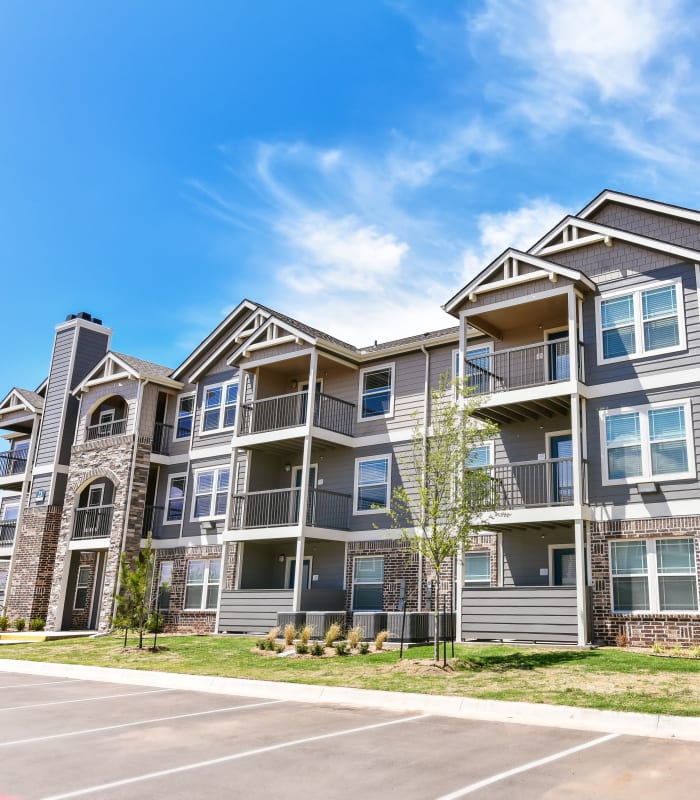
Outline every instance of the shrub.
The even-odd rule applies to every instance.
[[[0,617],[0,631],[7,631],[10,621],[8,616],[7,615],[3,615],[1,616]]]
[[[359,651],[361,655],[367,655],[369,652],[369,643],[367,642],[360,642],[359,647]]]
[[[626,648],[629,644],[629,640],[626,634],[622,631],[617,634],[615,638],[616,646],[620,648]]]
[[[315,642],[310,649],[311,655],[316,656],[323,656],[325,653],[325,649],[324,645],[320,642]]]
[[[275,626],[267,633],[266,638],[268,641],[272,642],[278,638],[280,634],[280,628],[277,626]]]
[[[23,618],[18,618],[15,622],[15,627],[18,632],[20,632],[24,630],[26,625],[26,620]]]
[[[342,630],[341,626],[337,623],[332,623],[327,630],[325,636],[325,643],[327,647],[332,647],[334,642],[341,638],[342,634]]]
[[[691,653],[693,658],[697,659],[700,658],[700,645],[695,645],[692,649]]]
[[[296,648],[296,653],[301,655],[309,653],[309,648],[307,644],[301,641],[296,644],[295,650]]]
[[[351,629],[348,633],[348,642],[351,648],[357,648],[359,644],[363,634],[363,629],[359,626]]]
[[[313,626],[306,625],[300,629],[299,633],[299,637],[304,645],[308,645],[310,639],[313,633]]]
[[[285,648],[284,645],[278,644],[272,644],[270,648],[268,649],[272,649],[278,654],[284,652]]]
[[[389,631],[383,630],[378,633],[375,642],[375,649],[378,651],[382,650],[385,643],[389,636]]]
[[[660,654],[663,653],[664,649],[663,644],[660,642],[655,640],[653,643],[652,648],[652,653],[656,654]]]
[[[285,644],[288,646],[292,644],[294,640],[296,632],[295,626],[289,622],[284,628],[284,634]]]
[[[267,639],[260,639],[256,641],[256,648],[260,650],[266,650],[267,648]]]
[[[348,643],[344,641],[340,641],[335,645],[335,649],[336,655],[340,656],[344,656],[349,655]]]
[[[29,627],[31,631],[35,631],[37,632],[44,631],[45,625],[45,620],[39,618],[35,618],[30,620]]]

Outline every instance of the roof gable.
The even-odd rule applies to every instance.
[[[28,411],[31,413],[38,413],[42,411],[44,403],[43,398],[33,391],[14,387],[5,397],[0,403],[0,415],[11,413],[22,410]]]

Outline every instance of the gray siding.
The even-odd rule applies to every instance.
[[[277,625],[277,613],[292,612],[292,591],[279,590],[273,591],[242,591],[222,591],[219,624],[219,632],[265,633]]]
[[[573,529],[563,527],[557,530],[544,529],[537,531],[524,531],[504,532],[502,536],[502,553],[503,587],[549,586],[549,574],[541,575],[540,570],[549,569],[549,545],[568,544],[574,545]]]
[[[531,587],[527,588],[466,589],[462,591],[462,639],[499,639],[532,642],[551,642],[575,644],[577,640],[576,591],[573,587],[551,587],[543,588]]]
[[[196,477],[194,472],[204,469],[225,467],[230,466],[230,459],[219,457],[217,458],[203,459],[193,462],[189,465],[183,524],[182,529],[182,536],[195,536],[201,534],[201,522],[197,520],[192,521],[193,503]],[[216,532],[221,532],[224,528],[225,520],[223,519],[216,521],[217,528]],[[185,469],[181,469],[180,472],[185,472]]]
[[[608,202],[589,219],[595,222],[664,241],[672,242],[678,245],[694,249],[700,249],[700,224],[622,205],[614,202]]]
[[[73,327],[56,332],[56,335],[45,401],[41,434],[38,444],[36,461],[36,465],[53,464],[56,455],[70,374],[72,348],[76,331]]]
[[[209,447],[231,443],[233,431],[229,430],[213,433],[202,434],[203,400],[205,389],[210,386],[222,384],[232,380],[238,372],[234,368],[221,372],[209,374],[201,379],[197,387],[195,416],[193,425],[194,433],[192,443],[192,450],[201,447]]]

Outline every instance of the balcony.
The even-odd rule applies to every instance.
[[[170,443],[173,437],[173,426],[165,423],[155,422],[152,441],[152,452],[161,455],[169,455]]]
[[[21,475],[26,471],[27,459],[26,454],[22,455],[14,455],[12,451],[5,451],[0,453],[0,478],[10,477],[16,475]]]
[[[488,493],[487,501],[497,509],[503,510],[574,505],[573,458],[557,458],[507,464],[484,468],[490,477],[484,488],[479,487],[474,491],[484,491]],[[582,462],[585,487],[585,462]]]
[[[232,517],[231,526],[234,530],[291,526],[299,525],[299,512],[300,488],[276,490],[255,492],[233,496]],[[318,489],[310,489],[306,520],[306,526],[348,531],[352,496]]]
[[[163,521],[164,507],[162,506],[145,505],[144,516],[142,528],[142,536],[145,537],[150,533],[157,539]]]
[[[244,404],[241,408],[241,422],[240,435],[246,435],[279,430],[306,425],[307,417],[308,391],[302,391],[263,399]],[[323,393],[317,392],[315,399],[315,405],[313,426],[348,436],[352,436],[355,416],[355,405]]]
[[[88,426],[86,430],[86,441],[91,441],[120,435],[125,433],[126,427],[126,418],[119,419]]]
[[[74,522],[72,539],[76,540],[99,538],[106,538],[110,536],[111,532],[111,524],[113,509],[112,505],[95,506],[76,508],[74,512]]]
[[[12,545],[14,541],[17,523],[17,520],[7,520],[5,521],[0,521],[0,547]]]

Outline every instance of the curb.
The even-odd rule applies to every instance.
[[[481,721],[500,722],[591,731],[596,732],[700,742],[700,720],[696,718],[614,711],[446,696],[255,680],[55,663],[1,659],[0,672],[16,672],[34,675],[68,678],[216,694],[320,704],[333,704],[398,712],[422,713]]]

